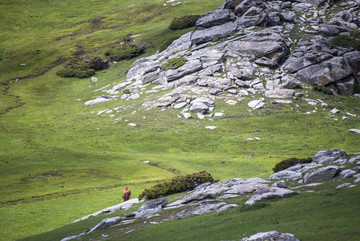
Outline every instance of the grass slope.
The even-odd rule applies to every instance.
[[[276,162],[291,157],[308,157],[322,149],[341,148],[349,152],[357,152],[360,142],[355,133],[348,133],[348,128],[360,128],[360,124],[357,118],[336,121],[325,111],[319,111],[310,115],[303,114],[314,108],[302,101],[286,106],[269,104],[269,108],[249,113],[246,101],[230,106],[220,101],[216,102],[216,111],[224,110],[226,117],[202,121],[178,119],[176,110],[165,112],[156,109],[149,111],[140,108],[141,100],[105,103],[90,107],[85,107],[84,102],[102,94],[94,90],[125,79],[118,75],[128,69],[133,61],[114,64],[107,71],[97,73],[98,83],[91,83],[89,79],[66,79],[58,77],[54,73],[61,67],[54,64],[78,51],[90,52],[96,50],[95,54],[103,54],[105,46],[111,44],[127,33],[142,34],[135,41],[150,43],[149,55],[186,31],[171,31],[167,28],[172,18],[190,14],[200,14],[219,7],[224,1],[191,0],[175,7],[163,6],[164,1],[69,1],[6,1],[0,4],[1,21],[0,78],[2,92],[0,106],[0,188],[2,192],[0,199],[0,240],[14,240],[50,231],[70,223],[75,219],[119,202],[121,191],[126,184],[133,190],[133,196],[137,197],[145,187],[178,174],[204,170],[209,172],[217,179],[258,176],[267,177]],[[360,115],[359,100],[349,97],[329,97],[309,92],[310,98],[322,98],[332,107]],[[112,109],[114,105],[121,106],[123,110],[113,117],[96,115],[100,110]],[[261,141],[244,141],[253,136],[261,137]],[[205,130],[205,125],[217,125],[216,130]],[[128,126],[129,122],[138,123],[136,128]],[[143,164],[144,160],[150,160],[153,165]],[[146,98],[156,99],[156,93]],[[140,110],[133,114],[134,108]],[[122,117],[122,121],[114,120]]]

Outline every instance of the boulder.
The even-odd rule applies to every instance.
[[[229,204],[224,202],[218,203],[214,203],[204,202],[184,210],[178,213],[177,216],[179,218],[185,218],[191,216],[199,215],[210,212],[215,211],[223,211],[233,207],[239,206],[236,204]]]
[[[283,197],[294,193],[294,191],[288,189],[276,187],[270,187],[262,189],[261,189],[256,192],[256,194],[246,201],[245,205],[252,205],[256,203],[254,202],[261,200],[276,197]]]
[[[330,164],[341,158],[343,158],[347,156],[346,152],[342,150],[336,149],[329,149],[331,150],[326,150],[320,151],[316,154],[315,154],[313,158],[313,162],[321,164]]]
[[[265,103],[264,100],[260,99],[261,100],[254,100],[249,102],[248,105],[251,108],[257,110],[255,109],[260,109],[265,107]]]
[[[243,0],[235,7],[234,11],[236,15],[241,16],[248,11],[251,7],[255,7],[259,8],[266,9],[266,7],[263,1],[261,0]]]
[[[252,26],[264,25],[264,21],[265,21],[268,14],[264,10],[264,9],[256,7],[252,7],[239,18],[235,21],[239,29],[242,28],[246,28]]]
[[[161,199],[154,200],[144,204],[138,209],[138,212],[148,209],[152,209],[158,207],[158,206],[163,207],[167,205],[168,203],[168,202],[167,198],[159,198]]]
[[[263,189],[269,186],[268,185],[258,181],[248,182],[244,181],[243,183],[240,183],[233,186],[232,187],[231,189],[227,190],[225,194],[229,194],[242,195],[248,193],[252,193],[260,189]]]
[[[208,106],[205,104],[201,102],[194,102],[191,104],[190,111],[199,113],[203,113],[203,114],[209,111],[209,106]]]
[[[237,24],[235,23],[230,22],[225,24],[212,27],[211,28],[201,29],[196,30],[192,33],[191,38],[192,43],[197,45],[203,43],[211,41],[214,39],[217,39],[227,37],[236,32],[237,28]]]
[[[293,180],[297,180],[302,178],[302,174],[294,171],[284,170],[277,172],[271,175],[268,179],[269,180],[278,180],[282,179]]]
[[[176,69],[171,69],[165,72],[165,77],[168,82],[170,82],[181,78],[185,76],[193,73],[198,71],[202,69],[202,66],[200,61],[196,59],[186,62],[183,66],[182,66]]]
[[[108,227],[109,226],[113,225],[123,220],[125,218],[118,216],[110,218],[108,218],[103,220],[95,226],[91,228],[87,231],[86,232],[86,233],[90,233],[96,230]]]
[[[85,105],[90,106],[101,103],[113,100],[115,98],[111,96],[99,96],[101,97],[97,97],[96,99],[85,102]]]
[[[148,218],[150,217],[155,213],[162,211],[164,209],[160,206],[162,205],[160,205],[156,207],[143,210],[137,212],[135,216],[135,219]]]
[[[188,32],[172,42],[162,53],[163,54],[165,58],[167,58],[173,54],[181,51],[189,49],[192,43],[190,38],[192,33],[190,32]]]
[[[313,64],[311,61],[304,57],[298,58],[292,58],[290,57],[284,64],[284,68],[290,72],[290,73],[294,73],[307,67]]]
[[[337,166],[328,166],[317,169],[312,169],[304,175],[304,181],[305,183],[314,182],[324,181],[329,179],[335,176],[339,169],[339,167]]]
[[[295,91],[294,90],[286,89],[277,89],[273,90],[266,90],[265,93],[265,97],[270,98],[290,98],[294,95]]]
[[[287,75],[283,77],[282,76],[280,83],[281,81],[281,85],[283,88],[290,89],[294,89],[300,86],[301,82],[298,79],[291,75]]]
[[[325,67],[326,67],[330,70],[332,78],[336,81],[341,80],[349,76],[352,72],[352,70],[347,61],[342,57],[335,57],[331,59],[327,61],[326,61],[321,65]]]
[[[256,59],[264,57],[277,63],[289,52],[289,50],[283,39],[281,35],[274,32],[274,31],[267,29],[251,34],[244,38],[240,40],[231,42],[227,45],[225,49],[231,51],[236,51],[243,55],[252,56],[253,54]]]
[[[209,198],[214,198],[223,194],[228,190],[228,188],[223,186],[221,183],[215,183],[207,186],[203,185],[202,185],[198,187],[193,191],[189,193],[183,198],[181,203],[185,204],[193,201],[197,201]]]
[[[354,90],[355,83],[355,79],[353,77],[349,77],[347,78],[337,82],[336,85],[338,90],[340,94],[346,95],[350,95],[353,94]]]
[[[296,239],[294,235],[290,233],[280,233],[276,231],[271,231],[267,232],[262,232],[252,235],[252,236],[241,239],[241,241],[271,241],[269,240],[278,241],[299,241],[299,239]]]
[[[347,178],[351,177],[357,173],[356,171],[349,169],[345,169],[347,170],[342,170],[339,174],[340,177],[344,179]]]
[[[317,85],[320,83],[318,83],[316,78],[313,78],[314,74],[322,70],[323,68],[321,65],[317,64],[315,64],[302,69],[301,70],[297,72],[296,77],[302,82],[312,85]],[[286,69],[288,67],[287,65]]]
[[[354,52],[345,53],[343,57],[346,62],[348,63],[352,70],[352,73],[355,74],[359,72],[360,70],[360,51],[352,51]]]
[[[232,10],[231,12],[229,9],[217,9],[217,10],[210,12],[208,12],[201,16],[196,22],[196,27],[203,27],[207,28],[223,24],[234,20],[235,19],[235,15]]]
[[[234,10],[236,6],[237,6],[244,0],[225,0],[225,2],[223,8],[226,9],[230,9]]]

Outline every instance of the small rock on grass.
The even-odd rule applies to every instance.
[[[215,126],[208,126],[204,127],[207,129],[211,129],[212,130],[218,128]]]
[[[360,129],[349,129],[349,132],[357,133],[360,134]]]

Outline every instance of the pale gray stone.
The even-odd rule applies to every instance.
[[[347,178],[351,177],[358,172],[355,171],[350,169],[345,169],[347,170],[342,170],[339,174],[340,177],[344,179]]]
[[[222,38],[227,37],[234,33],[235,32],[237,28],[237,24],[235,23],[229,22],[229,23],[200,30],[196,30],[192,33],[191,38],[192,43],[197,45],[203,43],[211,41],[216,38]]]
[[[295,192],[293,191],[288,189],[275,187],[270,187],[266,188],[258,190],[256,194],[246,201],[245,205],[252,205],[256,203],[254,202],[261,200],[274,197],[283,197],[287,195],[292,194]]]
[[[187,62],[182,66],[176,69],[171,69],[165,72],[165,77],[169,83],[170,82],[179,79],[181,79],[180,78],[198,71],[202,69],[202,66],[200,60],[194,59],[196,60],[191,60]]]
[[[241,239],[241,241],[273,241],[299,241],[299,239],[296,239],[294,235],[290,233],[280,233],[276,231],[271,231],[267,232],[262,232],[258,233],[246,238]]]
[[[294,95],[295,91],[290,89],[276,89],[274,90],[266,90],[265,93],[265,97],[272,98],[290,98]]]
[[[208,213],[214,211],[223,211],[232,207],[235,207],[239,205],[233,204],[229,204],[224,202],[218,203],[214,203],[204,202],[184,210],[178,213],[177,216],[179,218],[185,218],[191,216],[200,215],[206,213]]]
[[[248,104],[249,107],[256,110],[256,109],[260,109],[265,107],[265,102],[262,100],[252,100],[254,101],[250,101]]]
[[[123,220],[125,218],[118,216],[110,218],[108,218],[103,220],[95,226],[91,228],[87,231],[86,230],[86,234],[89,233],[93,232],[93,231],[107,227],[115,224]]]
[[[217,25],[221,25],[228,22],[233,21],[235,18],[235,14],[231,11],[228,9],[217,9],[217,10],[210,12],[208,12],[201,16],[196,22],[196,27],[203,27],[207,28],[212,27]]]
[[[330,164],[339,159],[342,158],[346,157],[347,155],[345,151],[337,149],[329,149],[331,150],[327,150],[319,151],[313,158],[313,162],[323,164]]]
[[[288,180],[297,180],[302,178],[302,174],[294,171],[287,170],[284,170],[277,172],[271,175],[268,179],[271,180],[287,179]]]

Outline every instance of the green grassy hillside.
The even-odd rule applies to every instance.
[[[109,69],[97,73],[98,82],[92,83],[90,79],[60,78],[55,74],[65,59],[80,52],[103,56],[106,47],[116,42],[128,32],[138,36],[136,42],[146,42],[150,46],[144,56],[165,48],[171,41],[191,29],[172,31],[167,28],[174,17],[191,14],[201,14],[217,8],[223,1],[196,0],[186,1],[177,7],[164,6],[165,1],[119,0],[64,1],[7,0],[0,2],[0,83],[0,191],[0,240],[14,240],[40,234],[62,227],[83,216],[121,201],[120,194],[125,185],[133,190],[133,197],[137,197],[145,187],[178,174],[204,170],[210,172],[214,178],[223,180],[234,177],[270,176],[271,168],[279,161],[293,156],[302,157],[311,156],[321,149],[340,148],[350,153],[359,151],[360,141],[356,134],[347,132],[349,128],[360,128],[358,117],[343,122],[339,114],[338,122],[329,116],[329,111],[318,111],[310,115],[304,114],[314,108],[301,100],[286,106],[268,104],[269,108],[255,112],[249,113],[246,101],[231,106],[220,101],[216,102],[216,111],[224,110],[225,117],[202,121],[178,119],[176,110],[163,112],[159,109],[149,111],[141,108],[142,99],[125,102],[109,103],[88,107],[83,103],[101,94],[95,90],[112,83],[123,81],[126,77],[118,75],[130,67],[133,60],[113,64]],[[330,97],[317,93],[309,92],[309,98],[322,98],[331,106],[360,116],[360,100],[342,96]],[[111,109],[115,106],[122,106],[120,112],[111,117],[107,114],[97,115],[100,110]],[[246,141],[247,137],[259,137],[261,141]],[[217,130],[204,129],[208,125],[217,125]],[[155,99],[160,94],[149,94],[146,98]],[[137,123],[136,127],[128,126],[130,122]],[[152,165],[144,164],[149,159]]]

